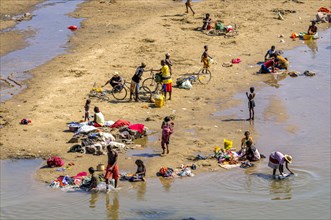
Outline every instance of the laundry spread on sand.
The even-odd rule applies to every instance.
[[[72,138],[67,143],[76,143],[67,152],[75,152],[98,155],[105,155],[107,151],[106,146],[110,145],[118,151],[124,151],[130,148],[126,144],[133,144],[133,140],[141,138],[147,135],[148,128],[143,124],[130,124],[130,122],[122,119],[115,122],[109,121],[105,125],[101,127],[97,127],[90,125],[86,122],[80,123],[76,122],[72,122],[68,123],[69,130],[75,132]]]

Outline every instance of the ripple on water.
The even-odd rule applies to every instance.
[[[264,171],[253,168],[246,170],[235,168],[235,169],[219,173],[218,172],[207,175],[203,175],[203,179],[196,178],[194,181],[196,183],[201,181],[202,186],[204,182],[208,182],[208,187],[214,189],[221,188],[221,196],[223,201],[240,202],[244,200],[248,202],[271,200],[281,200],[292,199],[294,194],[296,199],[302,199],[311,198],[312,194],[312,190],[316,194],[320,193],[319,190],[312,189],[313,182],[319,179],[317,175],[306,170],[295,169],[296,175],[283,180],[274,180],[269,169]],[[202,194],[212,194],[202,187],[200,192],[195,189],[195,193]],[[209,197],[211,202],[213,197]],[[244,175],[243,171],[246,172]],[[187,195],[191,197],[192,195]]]

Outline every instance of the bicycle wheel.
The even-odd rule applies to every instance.
[[[150,102],[151,101],[152,93],[150,89],[147,87],[143,86],[139,88],[139,100],[146,102]]]
[[[157,88],[158,85],[152,77],[148,78],[147,78],[143,81],[142,86],[142,88],[146,88],[149,89],[145,91],[150,92],[155,92]]]
[[[198,79],[201,84],[208,84],[210,82],[211,78],[211,73],[208,69],[204,68],[202,69],[198,72]]]
[[[113,97],[117,100],[124,100],[126,98],[127,94],[127,89],[122,85],[116,85],[113,89],[111,93],[112,93]]]

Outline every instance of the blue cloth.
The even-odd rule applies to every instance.
[[[263,64],[261,65],[261,69],[262,71],[260,72],[265,73],[271,73],[271,71]]]

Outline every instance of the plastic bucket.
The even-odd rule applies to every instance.
[[[105,169],[105,165],[103,164],[98,164],[97,169],[99,171],[104,171]]]
[[[160,107],[164,106],[165,102],[164,104],[164,96],[163,95],[159,95],[154,98],[155,100],[154,105],[155,103],[155,107],[162,108]]]

